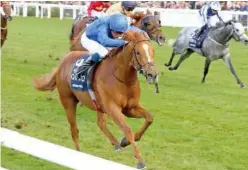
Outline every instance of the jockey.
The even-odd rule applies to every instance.
[[[210,27],[211,27],[210,22],[210,18],[211,18],[216,15],[217,16],[219,20],[223,22],[223,21],[217,12],[221,10],[221,6],[219,2],[217,1],[213,1],[209,4],[207,4],[202,7],[199,11],[199,15],[198,15],[202,25],[203,25],[195,35],[195,36],[193,37],[197,39],[203,32],[205,30]]]
[[[106,15],[105,12],[110,6],[110,5],[109,1],[91,1],[89,6],[87,10],[88,16],[92,17],[96,17],[100,18]]]
[[[114,4],[107,9],[106,14],[109,15],[116,13],[120,13],[127,16],[130,24],[132,23],[132,19],[130,18],[133,14],[133,11],[137,5],[138,4],[134,1],[122,1],[120,2],[119,2],[115,4]]]
[[[12,19],[11,12],[12,14],[12,9],[9,3],[4,1],[1,1],[0,12],[0,14],[6,18],[8,18],[9,21],[13,20]],[[3,11],[5,10],[3,9],[7,7],[8,8],[7,12],[8,10],[10,14],[9,15],[5,13],[7,11]]]
[[[93,23],[89,24],[85,31],[82,35],[81,39],[81,43],[84,48],[88,50],[91,55],[85,63],[85,65],[90,65],[90,63],[95,62],[95,63],[100,61],[107,55],[109,51],[108,48],[117,48],[122,46],[126,44],[127,43],[126,41],[122,39],[123,34],[130,29],[139,32],[145,32],[135,27],[129,27],[128,21],[126,16],[121,14],[114,14],[112,15],[103,17],[96,20]],[[78,74],[82,71],[83,67],[83,65],[80,69],[79,67]]]
[[[1,4],[0,9],[0,14],[4,16],[6,15],[3,9],[5,5],[6,6],[9,4],[7,2],[3,1],[1,1],[0,4]]]
[[[107,9],[106,14],[109,14],[120,13],[129,17],[133,14],[133,11],[137,5],[138,4],[134,1],[123,1],[119,2],[115,4],[114,4]]]

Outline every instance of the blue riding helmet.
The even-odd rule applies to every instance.
[[[134,1],[122,1],[122,4],[121,5],[126,9],[134,9],[137,5],[138,4]]]
[[[123,33],[127,31],[128,29],[128,21],[126,16],[122,14],[114,14],[110,16],[110,29],[116,32],[120,32]]]

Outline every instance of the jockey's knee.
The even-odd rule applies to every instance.
[[[101,50],[100,48],[98,52],[102,59],[103,58],[108,54],[108,51],[104,46]]]

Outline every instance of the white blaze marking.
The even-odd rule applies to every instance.
[[[151,62],[151,58],[148,50],[148,45],[147,44],[143,44],[143,47],[145,51],[147,59],[148,59],[148,62]]]

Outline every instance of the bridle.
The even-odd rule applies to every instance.
[[[149,36],[157,32],[158,32],[156,35],[157,37],[156,38],[158,39],[159,34],[158,30],[156,25],[152,25],[154,26],[150,29],[147,29],[146,25],[145,27],[145,23],[147,23],[148,22],[150,18],[155,18],[155,16],[149,15],[147,16],[145,16],[145,17],[141,19],[141,29],[150,34]]]
[[[134,69],[138,71],[145,76],[146,76],[147,72],[147,69],[144,68],[149,68],[151,66],[155,66],[154,62],[148,62],[142,65],[139,61],[138,58],[135,48],[138,43],[146,41],[150,41],[148,40],[140,40],[136,42],[133,47],[132,52],[133,50],[133,55],[135,58],[135,60],[138,66],[137,67],[134,65],[133,64]]]
[[[136,42],[135,42],[132,49],[132,55],[133,53],[132,57],[136,58],[135,59],[134,61],[138,64],[132,63],[133,68],[141,74],[145,76],[146,78],[147,74],[147,69],[152,66],[155,66],[155,63],[153,62],[148,62],[142,65],[139,61],[138,58],[137,53],[135,49],[136,45],[140,43],[141,42],[148,41],[150,40],[140,40]],[[136,77],[135,81],[128,83],[124,83],[126,82],[122,80],[115,75],[115,71],[113,74],[116,79],[122,83],[123,83],[127,85],[132,85],[136,83],[137,79]],[[124,51],[124,47],[128,45],[129,44],[127,44],[123,46],[123,50],[121,51]]]

